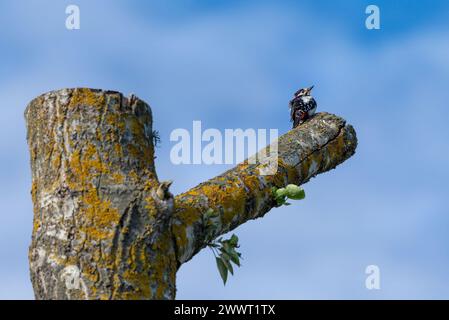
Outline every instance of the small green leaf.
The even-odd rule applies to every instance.
[[[277,204],[281,206],[282,205],[288,205],[287,201],[286,203],[287,198],[284,196],[282,198],[278,198],[277,200]]]
[[[225,286],[227,280],[228,270],[225,265],[222,259],[218,257],[216,259],[217,267],[219,271],[219,272]]]
[[[231,264],[233,263],[238,266],[240,266],[240,260],[241,254],[235,250],[239,247],[238,243],[239,239],[234,233],[229,239],[223,239],[223,236],[209,242],[208,245],[211,248],[215,255],[217,267],[224,284],[226,283],[228,277],[228,273],[234,274],[234,266]],[[219,252],[218,257],[215,253],[217,251]]]
[[[298,200],[304,199],[305,198],[305,194],[304,190],[300,187],[294,184],[290,184],[285,187],[286,188],[281,188],[277,189],[276,187],[272,187],[272,192],[276,202],[277,206],[287,205],[291,205],[287,201],[287,199]]]
[[[279,188],[281,189],[277,189],[275,193],[276,195],[276,197],[284,197],[286,194],[286,189],[284,188]]]
[[[286,196],[291,199],[296,200],[300,200],[305,198],[305,194],[304,190],[300,187],[296,185],[292,184],[290,184],[285,187],[286,192]]]
[[[240,267],[240,262],[239,257],[240,259],[240,254],[238,252],[234,251],[229,254],[229,256],[230,258],[233,263]]]
[[[230,259],[229,255],[225,254],[227,253],[222,253],[221,260],[222,258],[223,263],[232,275],[233,275],[233,269],[232,265],[229,260]]]
[[[229,241],[231,245],[235,247],[236,245],[237,247],[238,241],[238,237],[234,234],[233,234],[230,239]]]
[[[234,251],[234,248],[228,243],[230,242],[222,242],[222,246],[221,251],[224,252],[228,253],[229,254]]]
[[[228,260],[230,260],[230,255],[227,253],[223,251],[221,251],[221,254],[220,254],[224,260],[230,261]]]

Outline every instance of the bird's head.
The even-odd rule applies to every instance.
[[[311,86],[311,87],[299,89],[295,94],[295,97],[305,96],[309,96],[314,86]]]

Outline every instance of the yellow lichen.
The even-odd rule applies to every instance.
[[[188,198],[184,201],[175,203],[175,206],[178,213],[177,217],[186,225],[191,225],[196,222],[200,218],[200,214],[195,206],[194,201],[190,199],[192,198]]]
[[[138,174],[133,170],[131,170],[128,175],[128,176],[131,180],[131,181],[135,182],[139,182],[140,180],[140,178]]]
[[[109,200],[100,200],[95,189],[89,189],[82,195],[82,201],[86,207],[83,210],[87,221],[86,226],[81,230],[85,231],[88,237],[95,240],[107,239],[111,237],[114,230],[113,227],[118,224],[120,217],[117,209],[113,208]]]
[[[98,153],[96,147],[92,143],[88,143],[86,146],[82,155],[80,149],[75,150],[72,155],[69,162],[69,167],[72,174],[71,179],[69,179],[69,186],[73,189],[79,189],[90,188],[93,184],[93,179],[97,177],[102,174],[109,174],[110,172],[108,166],[101,161]]]
[[[122,184],[124,180],[124,176],[121,173],[115,172],[113,173],[112,173],[111,177],[113,182],[117,184]]]
[[[100,108],[104,106],[105,102],[105,96],[103,92],[96,92],[90,89],[86,88],[80,88],[74,90],[69,104],[69,109],[74,107],[83,105],[87,106]]]
[[[222,220],[222,224],[226,225],[230,223],[234,220],[235,216],[244,213],[246,196],[245,190],[241,186],[236,183],[232,183],[232,181],[228,181],[228,184],[224,185],[220,185],[208,184],[203,185],[201,189],[202,193],[208,198],[209,207],[213,208],[217,208],[221,206],[223,210]]]
[[[37,188],[38,184],[36,180],[34,178],[32,182],[31,191],[32,199],[33,203],[36,203],[37,197]]]
[[[61,164],[61,155],[62,154],[58,153],[54,156],[53,161],[53,163],[52,164],[54,169],[59,169],[59,168]]]
[[[144,135],[144,127],[142,123],[136,118],[132,117],[134,118],[130,118],[128,122],[130,129],[131,134],[135,137],[143,137]]]
[[[122,152],[122,147],[120,143],[115,143],[114,146],[115,156],[118,157],[122,157],[123,153]]]
[[[168,288],[168,283],[169,281],[174,284],[175,279],[174,279],[176,271],[176,263],[174,255],[172,250],[170,250],[169,244],[171,243],[169,234],[164,234],[153,246],[154,251],[156,255],[152,262],[151,271],[151,282],[157,284],[156,292],[154,298],[157,299],[162,299],[165,297],[165,293]]]
[[[145,272],[128,269],[124,271],[123,278],[129,283],[133,284],[133,291],[128,291],[122,292],[119,298],[127,300],[134,300],[141,299],[145,297],[149,298],[152,294],[151,288],[150,286],[149,275]]]
[[[149,196],[145,198],[146,205],[145,206],[146,210],[147,208],[147,213],[149,217],[155,219],[158,213],[158,212],[155,201],[154,200],[152,196]]]

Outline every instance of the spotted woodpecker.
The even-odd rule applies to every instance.
[[[310,93],[314,86],[298,90],[294,95],[293,99],[289,102],[290,110],[290,116],[293,123],[293,128],[294,128],[303,123],[315,113],[317,106],[317,104],[313,97],[310,94]]]

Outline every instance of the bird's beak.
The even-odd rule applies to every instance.
[[[167,187],[170,187],[172,185],[173,181],[174,180],[168,180],[166,183]]]
[[[314,85],[313,85],[307,89],[307,92],[310,93],[314,87]]]

